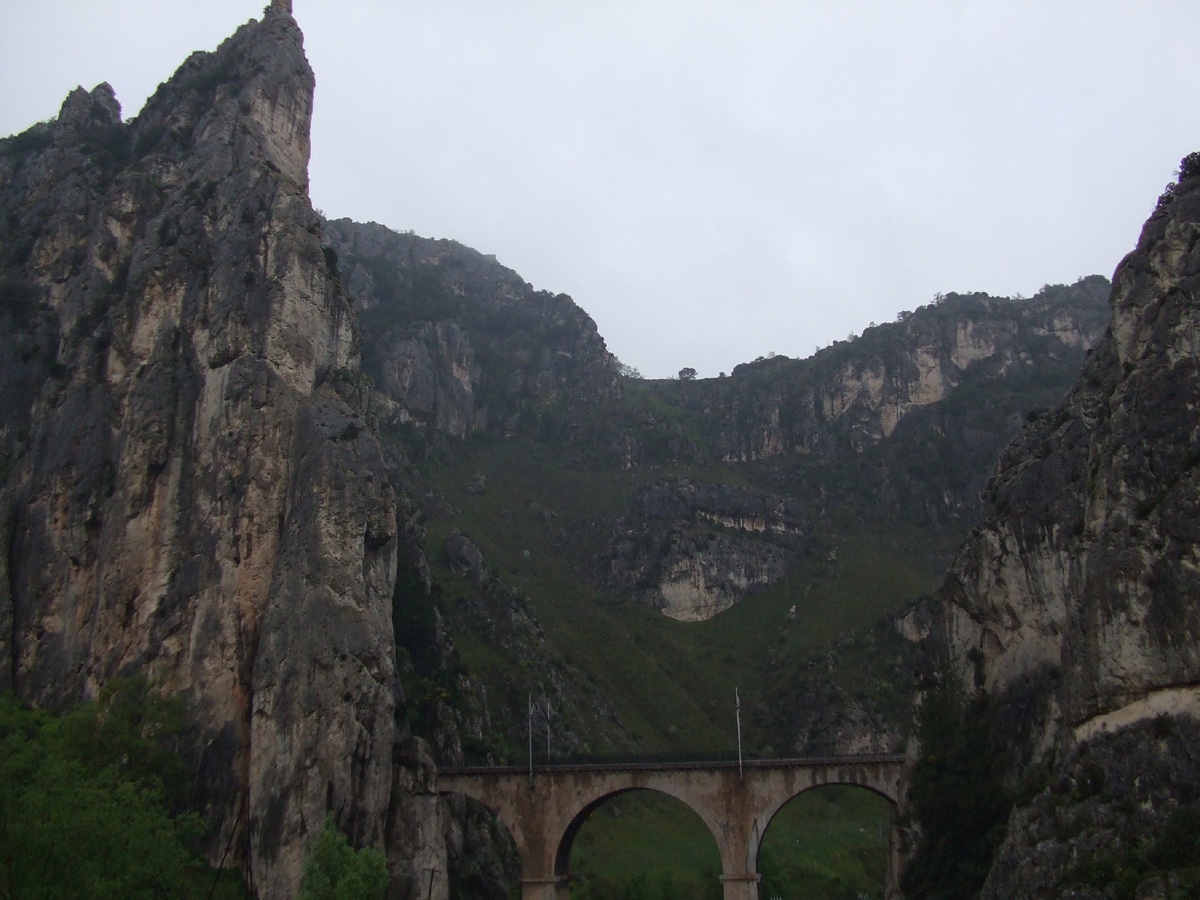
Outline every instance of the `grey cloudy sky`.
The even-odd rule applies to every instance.
[[[708,376],[770,351],[799,356],[947,291],[1032,294],[1042,285],[1113,272],[1184,154],[1200,148],[1200,108],[1195,99],[1200,7],[1194,0],[930,2],[690,0],[411,0],[293,0],[318,80],[311,169],[313,202],[326,213],[454,239],[496,256],[538,288],[569,293],[595,318],[612,351],[648,376],[667,376],[688,365]],[[0,135],[52,116],[71,87],[110,81],[129,116],[193,49],[212,49],[247,18],[260,15],[264,0],[38,0],[0,0]]]

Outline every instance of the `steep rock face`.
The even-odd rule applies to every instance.
[[[739,366],[726,378],[650,383],[649,388],[689,418],[685,429],[659,416],[592,443],[611,447],[609,454],[627,468],[663,462],[718,460],[828,469],[823,481],[861,480],[872,469],[877,474],[876,505],[935,522],[976,512],[979,492],[996,457],[1020,429],[1030,409],[1056,403],[1078,376],[1085,355],[1105,329],[1107,280],[1093,275],[1068,286],[1047,286],[1032,299],[950,294],[889,324],[878,325],[800,361],[773,355]]]
[[[791,499],[730,485],[699,483],[684,479],[668,479],[647,487],[635,502],[638,507],[637,527],[629,527],[611,541],[607,554],[607,582],[617,592],[628,592],[672,618],[684,621],[704,621],[783,577],[793,565],[810,529],[805,509]]]
[[[737,368],[729,378],[630,383],[624,403],[576,413],[557,429],[557,438],[605,455],[607,463],[625,469],[685,463],[731,463],[770,493],[717,484],[692,486],[690,507],[679,489],[660,485],[633,501],[627,514],[614,519],[598,580],[604,587],[633,594],[672,618],[704,620],[776,582],[793,570],[815,536],[829,536],[848,508],[865,521],[907,523],[958,539],[977,514],[980,491],[997,456],[1030,414],[1065,394],[1103,327],[1105,279],[1090,276],[1071,286],[1048,287],[1030,300],[952,295],[801,361],[771,356]],[[781,519],[759,509],[766,500],[785,511]]]
[[[486,409],[475,399],[481,374],[469,341],[454,322],[425,322],[407,335],[378,344],[380,389],[388,402],[384,413],[395,422],[420,424],[438,432],[461,438],[487,424]]]
[[[1143,230],[1137,248],[1120,265],[1113,280],[1111,329],[1090,357],[1078,384],[1058,407],[1037,417],[1005,452],[985,495],[984,523],[965,544],[943,590],[941,615],[933,633],[941,653],[969,691],[986,691],[992,699],[992,721],[1016,752],[1015,765],[1058,759],[1060,768],[1094,741],[1100,767],[1113,768],[1102,756],[1109,734],[1162,715],[1193,718],[1200,695],[1200,563],[1197,524],[1200,519],[1200,480],[1197,476],[1200,394],[1200,166],[1191,156],[1184,163],[1180,184],[1166,193]],[[1028,837],[1028,821],[1016,815],[1003,856]],[[984,896],[1012,895],[1014,885],[1009,876],[995,875]],[[1152,794],[1155,774],[1147,770],[1141,792]]]
[[[328,807],[357,841],[380,844],[388,801],[395,681],[389,606],[396,555],[394,500],[357,382],[358,350],[350,301],[321,251],[320,222],[306,197],[313,77],[286,4],[277,4],[211,53],[195,53],[131,123],[123,124],[110,87],[72,93],[57,120],[0,143],[0,199],[4,214],[0,359],[17,363],[3,368],[5,482],[0,500],[2,553],[0,679],[26,699],[46,705],[89,695],[113,675],[136,670],[189,699],[189,746],[201,798],[216,827],[209,846],[222,848],[230,836],[261,897],[294,897],[306,840],[320,828]]]
[[[425,896],[447,897],[449,888],[447,879],[448,867],[445,835],[444,802],[435,790],[437,768],[425,743],[419,739],[411,739],[397,746],[397,765],[394,771],[396,780],[391,793],[392,805],[388,814],[387,846],[402,852],[389,854],[389,868],[392,880],[387,896],[393,900]]]
[[[720,457],[728,461],[764,459],[786,452],[820,453],[835,444],[859,449],[892,437],[903,418],[948,398],[955,390],[983,380],[1000,381],[1064,367],[1073,376],[1085,352],[1098,340],[1105,323],[1102,301],[1108,282],[1094,275],[1071,286],[1048,287],[1029,300],[990,297],[985,294],[947,295],[934,304],[900,316],[898,322],[870,327],[859,337],[835,343],[807,360],[770,357],[736,367],[728,379],[698,383],[686,389],[691,404],[703,404],[706,436]]]
[[[375,223],[364,225],[343,219],[326,223],[326,233],[346,282],[364,311],[364,366],[388,399],[387,415],[394,421],[411,423],[458,437],[491,424],[508,431],[516,429],[519,415],[547,403],[584,404],[618,394],[617,362],[608,351],[591,318],[566,295],[538,291],[491,258],[456,243],[397,233]]]
[[[1047,286],[1032,299],[953,294],[802,360],[771,356],[737,367],[730,376],[716,379],[626,382],[625,401],[543,422],[542,431],[580,448],[599,464],[629,469],[728,462],[741,464],[744,475],[805,506],[815,520],[832,503],[849,505],[866,520],[906,520],[939,530],[957,530],[978,517],[979,496],[996,459],[1031,414],[1058,402],[1077,378],[1089,347],[1099,338],[1107,320],[1107,280],[1094,275],[1069,286]]]

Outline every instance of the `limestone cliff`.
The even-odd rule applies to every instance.
[[[621,378],[591,319],[567,297],[536,290],[493,259],[448,240],[433,240],[341,219],[326,223],[327,251],[358,302],[364,327],[364,368],[378,387],[372,403],[389,433],[420,459],[435,444],[475,434],[529,437],[568,451],[576,468],[646,470],[681,465],[757,464],[759,488],[745,493],[787,502],[805,522],[805,530],[758,527],[758,499],[732,514],[653,514],[636,498],[608,523],[604,554],[589,567],[598,586],[637,597],[677,619],[704,620],[774,583],[792,569],[817,525],[829,537],[829,508],[848,505],[866,521],[905,519],[959,537],[978,512],[978,494],[996,457],[1032,409],[1055,402],[1067,388],[1103,329],[1106,280],[1092,275],[1070,286],[1048,286],[1031,299],[952,294],[801,361],[775,357],[738,367],[729,378],[649,382]],[[722,473],[706,489],[725,490]]]
[[[687,479],[668,479],[648,486],[635,501],[638,515],[619,528],[605,554],[609,568],[609,584],[619,593],[630,594],[680,621],[703,621],[782,578],[794,564],[809,535],[808,511],[792,499],[725,484],[696,483]]]
[[[566,295],[537,290],[492,258],[450,240],[436,240],[398,233],[374,223],[364,225],[343,219],[326,223],[326,235],[349,288],[360,305],[364,329],[364,366],[382,393],[381,415],[389,422],[409,423],[431,432],[461,437],[482,427],[509,433],[538,409],[552,403],[586,404],[619,394],[616,360],[607,350],[593,320]]]
[[[803,360],[764,358],[717,379],[628,383],[623,403],[571,411],[555,435],[592,453],[593,465],[645,470],[680,464],[720,468],[707,483],[679,483],[667,478],[631,499],[624,514],[614,518],[596,578],[609,589],[634,595],[672,618],[704,620],[781,580],[819,542],[830,547],[840,529],[831,521],[851,510],[865,522],[902,523],[957,542],[978,513],[980,491],[997,456],[1030,414],[1059,399],[1077,375],[1086,353],[1102,332],[1104,278],[1089,277],[1071,286],[1047,287],[1031,300],[952,295]],[[731,484],[734,478],[751,480],[756,490]]]
[[[1104,327],[1103,301],[1107,280],[1094,275],[1069,286],[1047,286],[1034,298],[1002,298],[981,294],[946,294],[930,305],[899,315],[896,322],[875,325],[802,361],[774,355],[736,367],[729,378],[681,385],[681,401],[704,409],[706,438],[720,458],[730,461],[765,459],[787,452],[822,453],[836,447],[857,450],[897,436],[903,420],[960,394],[978,392],[983,384],[1054,379],[1062,369],[1074,376],[1085,352],[1097,341]]]
[[[1080,897],[1098,896],[1078,872],[1085,860],[1121,860],[1160,835],[1176,809],[1195,801],[1195,755],[1174,735],[1193,734],[1200,709],[1200,559],[1197,555],[1200,487],[1197,474],[1200,395],[1200,156],[1184,159],[1179,184],[1167,190],[1113,280],[1110,329],[1091,355],[1076,386],[1058,407],[1037,416],[1006,451],[985,494],[984,521],[961,550],[943,590],[940,622],[934,632],[939,654],[968,690],[989,698],[989,721],[1012,774],[1044,766],[1050,785],[1016,813],[983,896],[1042,896],[1054,885],[1079,884]],[[1046,815],[1074,824],[1047,831]],[[1144,897],[1159,895],[1148,874]]]
[[[639,744],[617,711],[627,682],[588,670],[542,630],[534,598],[594,577],[618,594],[634,593],[682,618],[705,618],[781,578],[821,529],[823,558],[855,519],[943,524],[972,514],[981,473],[1032,407],[1055,400],[1097,335],[1089,305],[1103,280],[1089,279],[1020,303],[956,296],[805,360],[765,359],[708,382],[623,382],[592,321],[568,296],[536,290],[492,259],[456,244],[317,216],[306,193],[313,78],[285,0],[212,53],[195,54],[127,124],[109,87],[72,93],[57,118],[0,144],[0,685],[46,706],[94,693],[109,676],[140,670],[189,701],[187,745],[215,856],[229,840],[261,897],[292,897],[306,845],[330,809],[356,844],[388,844],[394,897],[451,890],[447,847],[476,851],[489,839],[430,794],[432,757],[408,726],[423,731],[440,762],[525,746],[522,725],[533,692],[558,753]],[[783,702],[770,731],[799,752],[864,747],[863,732],[884,730],[880,714],[807,662],[802,671],[826,714]],[[447,460],[512,444],[503,494],[477,476],[465,491],[432,453],[421,471],[407,462],[438,440]],[[456,660],[441,611],[487,645],[496,672]],[[676,683],[669,695],[708,722],[688,673],[647,669]],[[637,718],[667,743],[693,739],[650,709]],[[461,533],[425,560],[419,514],[429,514],[432,534]],[[400,667],[426,695],[402,709],[394,634],[401,640]],[[603,631],[614,644],[630,638],[618,608]],[[414,509],[400,509],[393,485],[412,490]],[[421,652],[446,657],[424,669]]]
[[[127,124],[108,85],[69,95],[58,118],[0,143],[0,381],[4,481],[0,501],[0,621],[0,684],[32,702],[50,705],[92,694],[113,675],[137,671],[188,700],[190,760],[203,806],[215,825],[209,844],[217,853],[230,838],[260,897],[294,897],[305,847],[331,809],[357,843],[381,844],[389,794],[396,686],[390,604],[397,552],[394,500],[359,382],[359,352],[351,301],[322,250],[321,224],[306,195],[313,77],[287,4],[276,4],[211,53],[195,53]]]

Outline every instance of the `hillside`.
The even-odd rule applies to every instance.
[[[382,388],[371,402],[397,465],[393,483],[413,503],[415,532],[424,552],[398,581],[394,622],[420,688],[410,693],[410,721],[449,760],[522,762],[526,754],[526,707],[531,696],[537,759],[608,753],[729,754],[736,745],[731,699],[737,687],[744,701],[743,736],[749,753],[813,754],[899,749],[905,741],[924,610],[911,604],[934,591],[957,545],[978,516],[978,497],[996,455],[1027,420],[1062,397],[1104,328],[1107,280],[1095,276],[1024,299],[952,295],[806,360],[762,359],[717,380],[653,382],[622,378],[603,392],[572,396],[569,377],[546,394],[514,389],[489,407],[495,384],[530,385],[529,377],[473,362],[458,401],[443,392],[442,421],[475,422],[464,437],[409,409],[408,393]],[[546,295],[505,288],[526,300],[523,329],[493,331],[474,305],[489,284],[524,284],[497,263],[456,245],[396,234],[394,260],[424,255],[423,289],[404,295],[400,325],[391,324],[386,300],[368,310],[375,329],[456,335],[457,352],[474,361],[473,342],[507,342],[518,360],[546,359],[547,343],[568,372],[575,347],[590,347],[591,321],[575,336],[539,322]],[[453,365],[411,344],[389,362],[398,371],[422,372],[408,383],[451,381]],[[412,308],[441,309],[423,297],[455,297],[444,320],[404,321]],[[367,268],[346,241],[334,245],[347,283]],[[451,262],[445,281],[440,276],[438,258]]]
[[[1103,329],[1106,280],[1095,276],[1021,300],[954,294],[803,360],[762,359],[719,379],[651,381],[620,377],[590,318],[567,297],[537,291],[496,261],[456,244],[339,220],[325,226],[345,284],[354,289],[366,329],[364,368],[376,378],[372,407],[396,465],[393,484],[412,501],[423,549],[396,599],[398,640],[420,676],[450,692],[453,710],[420,712],[417,722],[456,719],[478,758],[516,758],[523,752],[527,696],[552,711],[551,738],[559,753],[728,751],[733,742],[729,700],[736,685],[754,704],[748,739],[764,751],[808,752],[900,746],[911,648],[894,624],[871,628],[931,590],[978,511],[978,496],[994,458],[1032,412],[1059,399]],[[797,702],[796,682],[818,702]],[[445,623],[443,650],[428,652]],[[853,663],[844,669],[826,664],[840,655]]]

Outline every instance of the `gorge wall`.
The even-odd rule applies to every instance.
[[[681,387],[681,401],[704,408],[707,424],[705,434],[719,458],[730,461],[760,460],[791,451],[811,454],[846,449],[858,450],[896,436],[904,420],[984,381],[1017,380],[1040,372],[1044,378],[1065,367],[1074,376],[1084,355],[1098,340],[1105,324],[1102,301],[1108,285],[1104,278],[1090,275],[1069,286],[1046,286],[1033,298],[1004,298],[981,294],[945,294],[915,311],[900,313],[895,322],[869,326],[862,334],[836,343],[801,361],[775,355],[737,366],[729,377],[698,391],[693,384]]]
[[[305,848],[331,810],[355,842],[381,845],[391,785],[396,684],[390,608],[398,552],[394,500],[359,381],[359,346],[350,299],[322,250],[321,224],[306,195],[313,77],[287,4],[277,4],[211,53],[195,53],[127,124],[108,85],[70,94],[57,118],[0,143],[1,363],[3,489],[0,493],[0,686],[47,707],[90,696],[112,675],[138,672],[186,698],[190,712],[186,747],[203,810],[215,825],[208,844],[217,854],[230,838],[260,897],[294,897]]]
[[[719,379],[655,381],[621,378],[591,319],[567,297],[536,290],[493,259],[448,240],[437,241],[337,219],[324,225],[331,252],[356,300],[364,327],[364,369],[375,381],[374,407],[383,423],[416,458],[469,435],[529,438],[567,450],[573,467],[595,471],[652,471],[690,466],[725,469],[710,480],[691,480],[688,491],[726,496],[716,511],[669,504],[661,509],[648,499],[677,490],[669,477],[631,500],[623,516],[605,525],[607,549],[591,578],[602,589],[634,595],[680,620],[704,620],[769,586],[793,568],[833,505],[849,504],[864,520],[909,520],[956,536],[977,514],[979,493],[997,454],[1020,428],[1031,409],[1054,403],[1069,386],[1105,326],[1108,280],[1094,275],[1069,285],[1047,286],[1032,299],[953,294],[804,359],[763,358]],[[793,520],[782,528],[765,524],[763,505],[789,503]],[[752,490],[726,485],[749,469]]]
[[[450,240],[433,240],[391,230],[375,223],[361,224],[343,219],[325,223],[324,234],[359,307],[364,336],[363,365],[381,393],[380,413],[386,422],[409,424],[460,439],[481,428],[511,434],[539,409],[552,404],[583,405],[619,395],[617,364],[590,317],[566,295],[537,290],[494,259]]]
[[[611,539],[604,579],[614,590],[632,591],[669,615],[686,620],[705,619],[777,582],[834,529],[830,518],[847,509],[866,522],[905,522],[934,534],[958,535],[978,514],[978,497],[993,461],[1031,411],[1056,401],[1065,392],[1103,330],[1105,279],[1093,276],[1070,286],[1049,287],[1027,300],[956,294],[799,361],[776,356],[738,367],[729,377],[699,381],[653,382],[647,386],[660,409],[634,418],[614,437],[589,436],[591,445],[621,448],[621,466],[652,469],[665,463],[718,464],[755,484],[756,490],[697,481],[681,488],[697,497],[691,504],[658,502],[682,491],[671,478],[656,483],[635,500]]]
[[[680,622],[702,622],[816,569],[844,576],[835,550],[869,530],[918,549],[932,585],[979,510],[978,496],[997,455],[1034,410],[1052,405],[1069,387],[1106,324],[1108,279],[1093,275],[1070,285],[1046,286],[1031,299],[952,294],[804,359],[764,358],[717,379],[652,381],[621,376],[590,318],[567,297],[536,290],[495,259],[455,243],[339,219],[324,223],[330,254],[355,299],[364,333],[363,367],[375,382],[370,401],[393,457],[406,459],[392,479],[431,526],[425,582],[440,596],[418,600],[425,635],[436,634],[434,610],[460,647],[469,648],[488,632],[508,664],[488,657],[466,677],[442,653],[431,663],[419,637],[398,635],[423,677],[441,677],[476,760],[524,746],[519,728],[530,692],[557,710],[556,739],[565,747],[629,747],[646,738],[615,694],[592,697],[576,688],[596,673],[577,669],[573,647],[547,653],[540,627],[553,621],[525,592],[576,590],[619,602],[633,599]],[[902,738],[901,703],[851,699],[858,687],[834,684],[823,654],[820,666],[800,659],[771,664],[770,696],[754,708],[771,745],[821,752],[864,746],[894,749]],[[804,620],[795,598],[769,627],[774,635]],[[551,678],[544,684],[518,674],[531,655]],[[827,716],[794,701],[802,680],[805,696],[826,698]],[[894,672],[879,670],[866,680],[881,691]],[[663,740],[682,741],[686,732],[661,725]],[[886,666],[904,668],[898,649]]]
[[[1148,898],[1182,888],[1177,875],[1156,871],[1152,844],[1196,802],[1200,757],[1195,750],[1200,694],[1200,558],[1198,548],[1200,386],[1200,156],[1184,159],[1178,185],[1171,185],[1113,278],[1110,329],[1089,358],[1079,382],[1059,405],[1038,415],[1005,452],[985,493],[983,523],[964,545],[941,593],[940,617],[933,631],[934,651],[966,693],[983,699],[994,743],[1011,779],[1040,772],[1033,798],[1018,801],[982,896],[1047,896],[1072,887],[1078,897],[1100,897],[1104,870]]]

